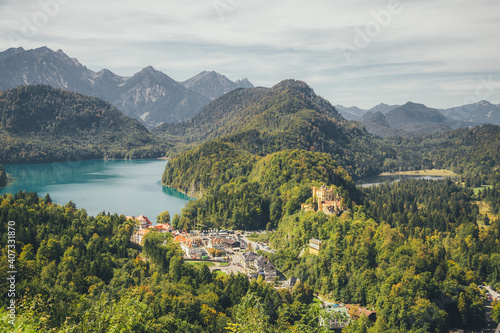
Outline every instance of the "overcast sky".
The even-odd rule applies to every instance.
[[[27,49],[46,46],[54,50],[60,49],[94,71],[107,68],[120,75],[131,75],[150,64],[180,82],[204,70],[214,70],[234,80],[246,77],[256,86],[271,86],[284,79],[291,78],[305,81],[319,94],[334,104],[369,108],[379,103],[400,104],[410,101],[423,103],[431,107],[442,108],[465,104],[485,99],[500,104],[500,0],[392,0],[388,1],[368,0],[161,0],[0,0],[0,50],[21,46]]]

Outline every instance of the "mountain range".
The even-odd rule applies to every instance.
[[[149,65],[131,77],[120,76],[105,68],[96,73],[83,65],[76,59],[71,58],[61,50],[54,51],[46,47],[41,47],[27,51],[22,48],[12,48],[0,53],[0,90],[5,90],[22,85],[35,84],[46,84],[51,86],[101,98],[115,106],[126,115],[139,120],[145,125],[151,128],[163,123],[175,124],[193,117],[199,113],[211,102],[223,95],[240,88],[250,88],[254,86],[246,79],[232,81],[225,76],[213,71],[204,71],[185,81],[178,82]],[[361,121],[370,133],[383,136],[394,135],[408,136],[444,132],[457,128],[485,124],[500,124],[500,106],[483,101],[477,103],[446,109],[432,109],[424,105],[410,102],[402,106],[381,103],[368,110],[353,106],[348,108],[338,104],[335,107],[345,119]]]
[[[368,111],[359,121],[364,124],[368,131],[373,134],[384,137],[389,136],[407,136],[431,134],[448,132],[452,130],[477,125],[472,123],[452,119],[443,115],[439,110],[426,107],[425,105],[416,103],[409,102],[401,106],[399,106],[384,114],[380,111],[374,112]]]
[[[240,88],[253,88],[254,86],[246,79],[238,80],[234,82],[230,80],[225,76],[213,71],[204,71],[189,79],[180,83],[185,87],[203,96],[213,100],[233,90]]]
[[[394,109],[400,105],[389,105],[381,103],[368,110],[362,109],[356,106],[346,107],[339,105],[335,105],[335,107],[342,115],[345,119],[350,120],[359,120],[364,115],[369,112],[373,113],[380,112],[384,114]]]
[[[459,128],[488,124],[500,125],[500,104],[496,105],[486,101],[481,101],[476,103],[447,109],[438,109],[430,108],[422,104],[409,102],[404,105],[388,105],[382,103],[368,110],[362,109],[355,106],[347,107],[340,105],[335,105],[336,108],[346,119],[359,121],[364,124],[368,131],[373,134],[381,136],[392,136],[396,135],[407,136],[446,132]]]
[[[151,128],[163,122],[174,123],[190,118],[196,114],[212,100],[234,89],[254,87],[246,78],[233,82],[223,75],[215,72],[203,72],[183,82],[177,82],[165,74],[149,66],[130,77],[124,77],[105,69],[95,72],[82,65],[77,59],[71,58],[61,50],[54,51],[46,47],[41,47],[36,49],[26,50],[22,48],[12,48],[0,53],[0,90],[7,90],[18,86],[32,84],[46,84],[56,88],[64,89],[87,95],[99,97],[112,104],[125,114],[140,121]]]

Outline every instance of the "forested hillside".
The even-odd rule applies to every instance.
[[[201,197],[204,192],[229,182],[231,180],[241,176],[247,176],[251,170],[257,159],[257,156],[237,148],[232,144],[217,140],[207,142],[185,153],[177,158],[173,159],[166,165],[164,173],[162,177],[162,183],[179,190],[191,196],[196,196]]]
[[[436,168],[447,168],[460,175],[463,181],[475,187],[488,184],[492,186],[494,182],[500,182],[500,127],[495,125],[484,125],[468,129],[459,129],[448,133],[411,139],[397,138],[386,139],[383,143],[394,149],[396,158],[386,158],[385,167],[387,171],[393,169],[414,170]]]
[[[337,165],[329,154],[300,150],[285,150],[265,155],[242,144],[245,140],[231,139],[232,135],[204,144],[172,160],[166,168],[163,179],[165,183],[199,191],[201,198],[188,204],[181,216],[173,220],[181,228],[194,228],[199,225],[244,229],[276,228],[270,242],[276,251],[271,260],[288,276],[295,276],[313,286],[315,291],[332,301],[363,305],[377,311],[377,320],[373,323],[362,317],[343,330],[347,332],[446,332],[449,328],[481,329],[485,322],[484,293],[477,286],[487,284],[500,289],[500,220],[497,213],[500,206],[499,161],[499,126],[487,126],[457,130],[449,133],[412,139],[394,138],[380,141],[380,145],[387,145],[383,168],[387,170],[449,168],[460,176],[457,182],[450,179],[438,181],[413,180],[365,189],[355,189],[349,174]],[[300,204],[311,200],[311,185],[335,184],[349,210],[339,216],[300,211]],[[323,241],[319,255],[308,254],[308,243],[312,237]],[[182,175],[189,165],[189,177]],[[246,137],[244,131],[233,136]],[[253,157],[248,151],[258,153]]]
[[[0,330],[5,332],[136,332],[320,332],[318,321],[319,308],[311,305],[312,289],[305,284],[298,284],[292,291],[284,290],[278,291],[271,285],[259,280],[250,281],[242,274],[218,277],[205,266],[200,269],[183,262],[180,247],[173,242],[169,234],[150,233],[144,242],[143,255],[129,242],[135,224],[123,216],[102,214],[95,217],[88,216],[84,210],[77,210],[71,202],[63,206],[52,204],[49,198],[41,199],[34,193],[18,193],[14,195],[8,194],[1,196],[0,215],[2,221],[14,221],[1,224],[0,283],[3,290],[8,290],[7,274],[9,270],[8,249],[8,226],[15,232],[15,250],[18,254],[13,264],[16,270],[15,298],[7,298],[7,293],[1,293]],[[5,309],[10,299],[15,299],[16,309],[15,328],[7,322],[8,315]]]
[[[239,148],[261,156],[288,149],[298,149],[328,153],[354,177],[359,177],[377,174],[383,162],[383,153],[390,154],[390,150],[386,151],[359,123],[349,122],[342,118],[329,102],[316,95],[312,89],[303,82],[292,80],[285,80],[271,88],[263,88],[241,89],[231,92],[212,102],[191,120],[180,124],[159,126],[154,132],[172,142],[176,142],[179,151],[209,140],[220,139],[233,144]]]
[[[432,332],[444,332],[453,327],[481,329],[484,323],[484,296],[477,286],[484,282],[500,288],[500,243],[500,221],[484,223],[484,217],[479,211],[473,191],[449,181],[429,181],[422,180],[397,183],[363,190],[364,206],[354,206],[353,213],[337,217],[311,212],[301,212],[285,217],[272,237],[271,244],[277,251],[272,260],[289,276],[293,275],[308,283],[325,296],[336,301],[366,306],[377,310],[377,322],[371,323],[364,318],[342,330],[348,332],[407,332],[411,331]],[[319,255],[299,254],[313,237],[324,241]]]
[[[200,193],[200,199],[190,202],[183,210],[182,217],[178,220],[174,219],[176,226],[185,229],[192,229],[199,223],[209,227],[221,227],[235,229],[247,229],[251,230],[276,227],[283,216],[292,214],[299,209],[301,204],[311,197],[311,185],[336,185],[347,203],[357,199],[358,192],[348,173],[335,162],[329,154],[299,150],[285,150],[260,158],[245,151],[239,150],[232,144],[215,140],[201,145],[171,161],[166,167],[163,177],[164,184],[186,190],[191,194]]]
[[[48,86],[39,85],[20,87],[0,92],[0,160],[4,163],[33,163],[100,158],[140,158],[160,156],[164,155],[167,146],[164,142],[153,137],[137,120],[133,120],[125,116],[111,105],[97,98],[90,97],[67,91],[52,88]]]

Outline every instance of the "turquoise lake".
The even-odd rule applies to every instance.
[[[15,193],[21,190],[36,191],[41,198],[49,193],[54,203],[64,204],[72,200],[78,208],[84,208],[89,215],[96,215],[102,211],[127,215],[146,215],[153,223],[159,213],[168,210],[172,216],[180,211],[191,198],[173,189],[161,185],[161,176],[168,161],[164,160],[92,160],[90,161],[70,162],[42,164],[5,165],[6,173],[15,180],[6,187],[0,188],[0,193]]]

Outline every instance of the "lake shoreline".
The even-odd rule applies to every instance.
[[[402,172],[386,173],[382,173],[377,176],[373,177],[369,177],[362,179],[356,180],[356,186],[363,187],[368,187],[375,186],[387,183],[391,183],[409,179],[441,180],[448,178],[455,178],[460,176],[448,170],[421,170],[419,171],[410,171]]]
[[[160,157],[156,157],[134,158],[92,158],[86,159],[84,158],[72,160],[53,161],[31,162],[27,161],[18,163],[1,163],[5,166],[26,165],[33,165],[52,164],[56,164],[77,163],[87,161],[124,161],[147,160],[164,160],[169,161],[171,158],[164,156]]]
[[[54,203],[64,204],[71,200],[80,208],[85,208],[89,215],[95,215],[103,211],[133,216],[142,215],[153,217],[166,210],[172,214],[179,213],[192,198],[172,188],[167,187],[161,184],[161,175],[168,161],[156,159],[136,159],[132,160],[120,159],[107,160],[99,159],[64,163],[49,163],[10,165],[6,165],[5,169],[10,176],[9,186],[0,188],[0,193],[10,193],[14,194],[19,191],[36,192],[42,197],[49,192]]]
[[[384,172],[378,175],[378,177],[383,176],[430,176],[447,177],[451,177],[458,176],[458,175],[451,171],[446,169],[430,169],[428,170],[420,170],[410,171],[388,172]]]

